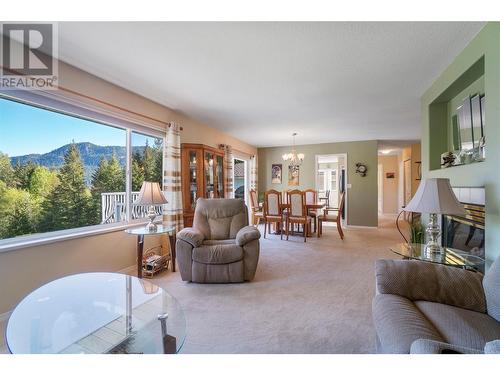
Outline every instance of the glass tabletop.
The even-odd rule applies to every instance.
[[[167,234],[171,234],[175,231],[175,227],[167,226],[162,224],[158,224],[156,230],[154,231],[150,231],[147,229],[145,225],[139,226],[140,227],[129,228],[124,231],[129,234],[140,235],[150,235]]]
[[[419,244],[415,243],[409,244],[405,243],[401,243],[391,247],[391,251],[406,258],[414,259],[451,266],[476,270],[482,272],[484,271],[485,260],[481,257],[470,254],[460,250],[444,247],[441,254],[431,255],[426,254],[425,250],[425,244]]]
[[[86,353],[177,353],[184,343],[186,326],[184,314],[178,302],[161,288],[145,280],[123,274],[109,273],[85,273],[68,276],[49,283],[37,289],[23,299],[14,310],[9,319],[6,332],[6,340],[9,351],[14,354],[55,353],[63,354]],[[162,334],[162,323],[159,319],[160,314],[169,314],[166,318],[166,334]]]

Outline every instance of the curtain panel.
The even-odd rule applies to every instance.
[[[225,190],[224,194],[225,198],[234,198],[233,179],[233,171],[234,165],[232,147],[229,145],[219,144],[219,149],[223,150],[225,154],[224,157],[224,164],[225,186]]]
[[[180,231],[183,227],[182,197],[181,184],[181,153],[180,130],[180,125],[174,123],[170,123],[166,133],[166,138],[164,143],[163,162],[163,189],[168,203],[165,205],[164,216],[165,225],[174,227],[176,232]]]
[[[251,190],[255,190],[257,194],[256,195],[258,198],[258,172],[257,155],[253,155],[250,160],[250,188]]]

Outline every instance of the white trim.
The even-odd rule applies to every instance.
[[[147,220],[142,220],[126,223],[118,223],[106,225],[101,225],[77,228],[58,231],[13,238],[1,241],[0,242],[0,253],[26,248],[48,244],[63,241],[97,235],[114,232],[122,231],[125,229],[147,223]]]
[[[335,153],[331,154],[315,154],[315,164],[314,168],[315,178],[315,187],[318,191],[318,164],[319,164],[318,160],[320,156],[341,156],[344,158],[345,176],[344,186],[345,190],[345,198],[344,207],[345,217],[342,221],[346,227],[349,220],[348,202],[349,194],[349,190],[348,186],[349,182],[349,176],[348,153]],[[339,184],[341,171],[341,168],[337,168],[337,184]],[[338,189],[337,192],[338,193],[340,189]]]
[[[352,225],[345,225],[346,228],[352,228],[369,229],[378,229],[378,226],[368,226]]]

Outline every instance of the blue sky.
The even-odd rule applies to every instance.
[[[89,142],[100,145],[126,146],[126,134],[123,130],[60,114],[0,98],[0,151],[11,156],[16,156],[34,153],[46,153],[72,142]],[[133,133],[132,145],[144,145],[147,137],[151,146],[153,138]]]

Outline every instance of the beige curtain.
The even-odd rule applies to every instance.
[[[222,144],[218,147],[223,150],[225,154],[224,159],[224,165],[225,183],[225,187],[224,198],[234,198],[233,181],[233,168],[234,168],[232,148],[230,145],[224,145]]]
[[[163,189],[168,202],[165,206],[164,215],[164,221],[167,226],[175,227],[177,232],[183,228],[182,201],[181,180],[181,156],[180,133],[180,126],[175,123],[170,123],[166,133],[166,138],[164,143],[163,162]]]
[[[257,155],[253,155],[250,160],[250,189],[254,189],[257,193],[257,198],[258,196],[258,170]]]

